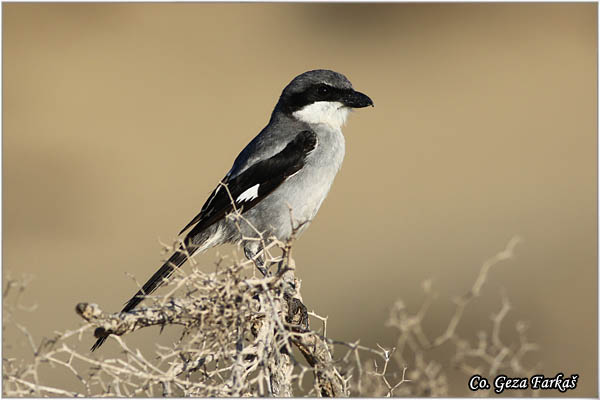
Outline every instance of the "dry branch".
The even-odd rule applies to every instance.
[[[300,280],[296,279],[290,244],[270,243],[266,249],[281,248],[282,256],[274,256],[268,251],[265,266],[273,272],[272,276],[256,277],[253,263],[247,262],[224,266],[219,261],[212,272],[203,272],[192,263],[193,271],[189,275],[178,274],[171,279],[166,295],[148,297],[143,308],[127,313],[105,314],[96,304],[80,303],[75,310],[87,323],[81,327],[38,342],[29,332],[12,320],[13,310],[32,309],[22,305],[24,285],[8,277],[4,295],[4,329],[11,324],[26,337],[33,354],[33,363],[9,358],[3,360],[3,395],[8,396],[219,396],[273,396],[284,397],[302,394],[314,396],[447,396],[451,393],[446,369],[453,367],[470,374],[512,372],[522,375],[531,370],[523,364],[523,357],[537,347],[525,337],[525,324],[518,324],[519,344],[506,344],[500,334],[502,324],[511,307],[505,295],[498,312],[492,314],[489,332],[480,334],[475,344],[459,336],[457,330],[468,304],[478,298],[493,266],[513,255],[517,239],[512,239],[504,250],[483,265],[471,289],[456,302],[456,309],[445,330],[431,340],[421,325],[435,299],[430,281],[424,284],[426,300],[413,315],[400,300],[392,307],[387,325],[397,329],[398,337],[394,347],[376,348],[333,340],[327,336],[327,319],[307,311],[302,301]],[[124,338],[131,332],[151,326],[175,326],[183,327],[181,337],[170,347],[157,346],[156,356],[150,357],[128,346]],[[95,329],[95,336],[110,334],[110,340],[123,351],[118,358],[99,360],[99,354],[88,353],[90,332]],[[46,384],[42,373],[45,365],[62,368],[79,382],[79,390],[69,390]],[[456,347],[452,360],[434,360],[429,354],[433,348],[450,345]],[[488,367],[484,371],[468,362],[476,359]],[[320,321],[324,324],[319,329],[311,328],[311,322]],[[304,359],[295,359],[293,347],[298,349]]]

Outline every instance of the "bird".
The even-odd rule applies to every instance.
[[[235,159],[231,168],[209,196],[198,214],[178,234],[186,233],[181,245],[144,285],[125,305],[122,312],[130,312],[148,295],[157,289],[191,256],[224,243],[233,243],[242,246],[246,258],[251,259],[264,275],[263,241],[259,237],[274,237],[284,242],[301,234],[312,221],[331,188],[334,179],[341,167],[345,152],[345,139],[341,129],[352,109],[375,105],[370,97],[354,89],[348,78],[341,73],[325,69],[314,69],[296,76],[283,90],[275,106],[268,123],[246,146]],[[95,350],[103,344],[110,333],[104,331],[96,334],[97,340],[90,351]],[[244,217],[235,221],[227,216],[236,211]]]

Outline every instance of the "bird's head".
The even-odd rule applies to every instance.
[[[295,77],[285,88],[280,97],[276,110],[277,110],[308,124],[326,124],[336,129],[340,129],[345,122],[349,112],[353,108],[359,108],[373,106],[373,102],[367,95],[354,90],[351,83],[343,74],[329,70],[320,69],[308,71]]]

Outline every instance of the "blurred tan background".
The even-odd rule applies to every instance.
[[[578,388],[566,396],[597,396],[597,123],[597,5],[593,4],[381,4],[3,4],[3,274],[35,274],[28,298],[39,305],[37,311],[18,316],[37,338],[80,324],[73,307],[80,301],[98,302],[106,311],[117,311],[137,288],[126,272],[145,282],[162,260],[160,240],[169,244],[196,212],[242,148],[266,123],[282,89],[297,74],[312,68],[330,68],[346,74],[356,87],[373,98],[376,108],[355,111],[346,126],[347,156],[332,191],[310,229],[298,241],[294,251],[307,307],[330,317],[329,332],[333,338],[393,346],[395,334],[383,325],[392,302],[401,297],[413,311],[424,300],[420,284],[429,277],[439,295],[425,322],[431,337],[441,332],[454,308],[450,300],[470,288],[483,261],[497,253],[515,233],[523,237],[515,259],[494,267],[478,304],[468,309],[458,332],[475,342],[479,330],[490,328],[489,314],[499,309],[503,287],[513,306],[501,334],[514,340],[514,324],[521,319],[530,323],[529,337],[542,347],[530,363],[541,362],[538,372],[553,376],[558,372],[580,375]],[[154,342],[168,343],[173,337],[154,330],[139,331],[128,340],[149,352]],[[454,395],[467,395],[465,376],[454,372]],[[19,354],[22,337],[6,337],[10,354]],[[210,270],[215,252],[200,257]],[[101,351],[110,356],[116,348],[110,342]]]

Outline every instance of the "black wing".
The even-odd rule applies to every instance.
[[[301,132],[281,151],[270,158],[261,161],[248,168],[238,175],[232,178],[227,175],[212,193],[197,216],[182,230],[180,234],[196,224],[191,234],[202,231],[234,210],[234,206],[243,213],[249,210],[261,201],[266,196],[272,192],[288,178],[300,170],[304,165],[307,155],[314,150],[317,144],[317,138],[314,132],[307,130]]]

